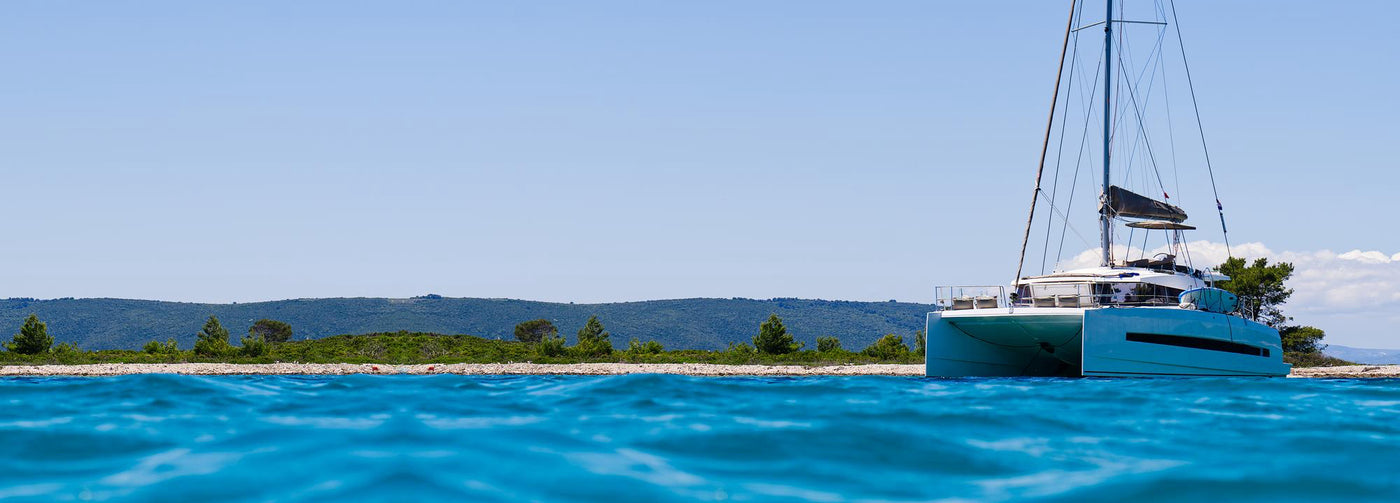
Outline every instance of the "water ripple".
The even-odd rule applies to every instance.
[[[1392,473],[1400,457],[1400,380],[1176,379],[941,379],[862,377],[693,378],[677,376],[253,376],[203,377],[148,375],[105,378],[11,378],[0,385],[0,499],[7,501],[99,500],[118,501],[675,501],[1199,501],[1393,501],[1400,498],[1400,481]]]

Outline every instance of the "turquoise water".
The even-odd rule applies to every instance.
[[[151,501],[817,501],[1207,501],[1400,500],[1400,380],[1208,379],[1036,379],[948,380],[879,377],[813,378],[695,378],[676,376],[560,377],[372,376],[320,377],[202,377],[149,375],[108,378],[13,378],[0,381],[0,498],[9,501],[98,500]]]

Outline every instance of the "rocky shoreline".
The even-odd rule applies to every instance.
[[[1320,367],[1293,368],[1290,377],[1327,378],[1395,378],[1400,377],[1400,365],[1352,365],[1348,366]]]
[[[0,376],[108,376],[138,374],[227,375],[337,375],[360,374],[389,375],[399,374],[412,375],[442,374],[477,375],[610,375],[633,374],[673,374],[697,376],[786,376],[853,375],[922,376],[924,365],[874,364],[822,366],[777,365],[661,364],[604,363],[556,364],[516,363],[399,365],[377,364],[312,364],[292,363],[246,364],[205,363],[53,365],[14,365],[0,366]]]
[[[146,364],[34,365],[0,365],[0,376],[108,376],[140,374],[221,375],[347,375],[351,374],[396,375],[454,374],[461,375],[586,375],[671,374],[697,376],[828,376],[851,375],[923,376],[925,366],[916,364],[873,364],[818,366],[782,365],[658,364],[606,363],[562,364],[539,364],[520,363],[408,365],[368,364],[313,364],[291,363],[252,364],[202,363]],[[1296,368],[1289,377],[1312,378],[1400,378],[1400,365],[1357,365],[1353,366]]]

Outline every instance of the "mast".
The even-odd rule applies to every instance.
[[[1104,59],[1105,71],[1104,87],[1103,162],[1103,183],[1101,197],[1100,214],[1102,261],[1102,266],[1112,266],[1110,209],[1108,200],[1110,189],[1110,169],[1111,119],[1112,111],[1110,95],[1111,87],[1114,80],[1112,72],[1112,48],[1113,0],[1107,0],[1105,23],[1105,55]]]

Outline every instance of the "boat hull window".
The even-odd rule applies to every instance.
[[[1224,340],[1174,335],[1142,333],[1126,333],[1126,341],[1173,346],[1215,351],[1235,353],[1254,356],[1269,357],[1270,353],[1269,349]]]

